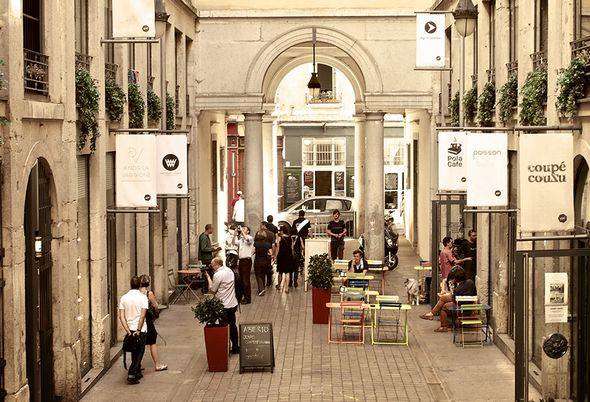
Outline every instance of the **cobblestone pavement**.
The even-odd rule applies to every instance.
[[[510,399],[513,386],[513,367],[497,348],[493,346],[465,351],[452,345],[447,334],[433,334],[435,323],[418,320],[419,311],[411,311],[410,347],[372,346],[367,341],[364,346],[327,344],[327,325],[312,325],[311,292],[305,293],[301,287],[288,294],[281,294],[272,288],[264,297],[253,296],[253,304],[242,307],[238,320],[242,322],[273,322],[276,363],[274,373],[260,372],[239,374],[238,357],[231,357],[229,371],[225,373],[208,373],[207,368],[202,328],[194,319],[188,305],[174,305],[163,313],[156,325],[167,343],[160,348],[162,360],[170,366],[168,371],[155,373],[147,350],[144,358],[145,376],[140,385],[128,386],[125,382],[125,372],[120,358],[85,397],[85,401],[169,401],[316,400],[366,400],[370,401],[435,400],[495,400]],[[400,249],[401,265],[388,279],[388,290],[402,296],[403,278],[413,275],[413,267],[417,260],[407,243]],[[426,312],[427,306],[419,306],[418,310]]]

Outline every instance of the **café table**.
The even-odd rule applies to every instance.
[[[181,290],[181,292],[176,299],[177,301],[183,295],[188,302],[188,298],[186,296],[186,292],[188,291],[194,296],[196,300],[200,300],[200,297],[197,293],[193,286],[198,287],[202,281],[201,277],[202,273],[200,268],[190,268],[188,269],[184,269],[178,270],[179,281],[180,281],[187,286]]]

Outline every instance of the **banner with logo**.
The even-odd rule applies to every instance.
[[[487,206],[508,206],[508,184],[507,133],[470,133],[468,136],[467,168],[469,173],[467,180],[467,205],[472,207]]]
[[[467,187],[467,175],[466,150],[467,136],[465,132],[438,132],[438,187],[440,191],[466,191]]]
[[[574,230],[573,179],[573,137],[571,133],[565,133],[549,134],[521,134],[519,142],[519,188],[520,218],[521,232],[540,232]]]
[[[155,25],[155,0],[112,0],[112,22],[113,38],[147,38],[156,36]]]
[[[157,135],[157,193],[171,195],[184,195],[188,194],[187,171],[187,135],[179,134],[181,135]]]
[[[416,13],[416,68],[445,68],[445,14],[441,13]]]
[[[157,207],[156,164],[156,135],[126,135],[120,134],[116,136],[116,157],[115,161],[116,173],[116,203],[117,207]]]

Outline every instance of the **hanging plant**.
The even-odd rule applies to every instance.
[[[477,116],[478,124],[483,127],[488,127],[493,125],[493,122],[495,111],[496,96],[495,85],[493,82],[487,82],[484,86],[481,94],[478,98],[477,105]]]
[[[159,121],[162,115],[162,107],[161,100],[157,94],[152,89],[148,89],[147,94],[147,106],[148,120],[154,122]]]
[[[97,137],[100,136],[97,118],[99,107],[99,99],[100,95],[97,87],[89,72],[83,68],[78,68],[75,73],[76,93],[76,103],[78,110],[78,119],[80,126],[77,143],[78,150],[83,149],[87,142],[88,135],[91,135],[90,142],[90,147],[91,151],[95,150]]]
[[[171,95],[167,93],[166,96],[166,129],[169,130],[173,130],[175,127],[175,103],[174,99]]]
[[[121,118],[124,112],[124,105],[126,101],[125,94],[123,90],[112,78],[108,78],[105,82],[105,106],[107,115],[110,121],[120,121]]]
[[[145,112],[145,105],[138,84],[134,83],[128,83],[128,96],[129,118],[129,128],[142,128]]]
[[[590,60],[586,57],[580,56],[571,60],[570,65],[559,73],[557,81],[558,90],[558,94],[556,102],[556,108],[560,116],[565,118],[572,119],[577,116],[578,109],[577,106],[577,101],[585,96],[586,85],[586,74],[588,70],[588,64]]]
[[[527,75],[527,78],[522,88],[522,101],[520,113],[520,124],[527,126],[540,126],[546,124],[546,118],[544,112],[543,104],[547,101],[547,70],[543,68],[534,70]]]
[[[448,107],[450,112],[451,118],[451,126],[456,127],[458,127],[460,123],[459,120],[460,93],[457,91],[450,101]]]
[[[518,80],[516,75],[512,74],[508,78],[507,82],[500,88],[499,93],[498,107],[499,111],[499,118],[503,125],[506,125],[510,119],[511,119],[518,104]]]
[[[475,86],[465,92],[463,100],[463,109],[464,125],[472,125],[474,124],[477,111],[477,89]]]

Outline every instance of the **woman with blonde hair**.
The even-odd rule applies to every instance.
[[[156,342],[158,334],[155,325],[155,321],[159,316],[159,310],[157,301],[154,293],[150,289],[150,277],[147,275],[141,275],[140,280],[141,285],[140,290],[143,293],[148,297],[149,305],[146,315],[147,332],[146,337],[146,345],[149,346],[150,354],[154,363],[155,371],[162,371],[167,370],[167,365],[158,365],[158,354]]]

